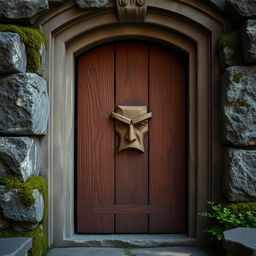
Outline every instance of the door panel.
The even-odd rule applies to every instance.
[[[150,191],[149,199],[150,204],[171,205],[171,216],[166,214],[150,215],[150,233],[168,232],[169,229],[173,232],[182,232],[185,228],[185,205],[184,203],[186,190],[185,181],[185,147],[186,143],[185,120],[185,86],[185,76],[184,63],[180,56],[171,51],[167,51],[158,47],[150,46],[150,55],[150,111],[155,114],[151,124],[149,137],[150,143],[149,147],[150,151],[149,163]],[[172,219],[177,221],[168,221]]]
[[[116,45],[116,105],[144,105],[148,106],[148,48],[146,44],[130,43],[120,43]],[[116,154],[116,204],[119,205],[125,204],[126,205],[148,205],[148,150],[146,150],[144,154],[129,150],[131,151],[124,151]],[[148,232],[148,218],[147,214],[118,214],[116,217],[117,222],[116,231],[120,233]],[[148,139],[148,135],[144,141],[145,148],[147,149]],[[118,141],[118,137],[117,142],[116,150],[117,152]]]
[[[76,224],[78,233],[180,233],[186,231],[185,213],[186,199],[186,181],[185,170],[186,156],[185,75],[185,58],[166,47],[140,42],[120,42],[95,49],[77,58],[77,186]],[[149,131],[144,140],[145,152],[127,150],[117,153],[119,139],[114,131],[114,120],[110,118],[110,114],[117,105],[140,105],[148,106],[148,110],[153,113],[153,117],[149,122]]]
[[[100,230],[105,233],[110,233],[114,232],[113,214],[96,213],[91,211],[91,207],[110,206],[114,205],[114,168],[115,164],[114,159],[114,126],[113,122],[109,117],[109,113],[114,109],[114,100],[113,96],[114,90],[114,48],[111,44],[110,46],[105,46],[93,51],[78,59],[78,67],[77,120],[77,210],[77,232],[85,232],[94,233]]]

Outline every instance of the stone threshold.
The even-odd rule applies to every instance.
[[[48,256],[82,256],[80,255],[87,256],[129,256],[127,255],[134,256],[164,256],[162,255],[169,256],[214,256],[213,252],[206,248],[194,247],[190,246],[190,247],[181,246],[177,247],[173,246],[173,247],[144,248],[136,249],[114,248],[99,248],[91,247],[83,248],[79,247],[67,248],[54,248],[49,251]]]
[[[91,235],[81,235],[75,234],[69,238],[64,240],[65,242],[65,246],[72,247],[79,247],[83,246],[92,247],[152,247],[173,246],[185,246],[198,245],[198,240],[191,238],[184,234],[127,234],[95,235],[89,234]]]

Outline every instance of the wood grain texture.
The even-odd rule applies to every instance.
[[[143,105],[148,106],[148,48],[146,44],[129,42],[127,43],[120,43],[116,45],[116,105]],[[121,152],[116,154],[116,205],[129,204],[148,204],[148,136],[144,138],[145,153],[130,150]],[[135,217],[137,215],[119,214],[116,217],[116,229],[118,233],[135,232],[147,232],[148,230],[148,217],[147,215]],[[141,223],[138,227],[134,223]],[[141,227],[143,222],[146,226]]]
[[[100,47],[79,57],[77,63],[78,70],[77,87],[77,209],[77,233],[181,233],[186,232],[186,99],[185,79],[186,75],[185,65],[186,61],[181,55],[166,47],[147,43],[129,41]],[[115,134],[114,121],[110,116],[116,105],[144,105],[149,107],[148,111],[153,112],[153,117],[149,122],[149,132],[144,139],[145,153],[129,150],[118,152],[119,137]]]
[[[185,180],[186,160],[186,135],[185,126],[186,118],[185,114],[186,110],[185,101],[185,72],[183,59],[177,54],[163,47],[150,46],[150,61],[150,109],[155,117],[150,124],[150,153],[149,162],[150,170],[149,174],[150,178],[150,204],[171,205],[172,210],[170,215],[165,214],[161,215],[150,215],[149,233],[178,233],[185,232],[186,222],[185,215],[186,209],[186,184]]]
[[[78,60],[77,115],[77,233],[114,233],[114,215],[102,213],[96,214],[92,212],[91,205],[107,205],[112,206],[114,202],[114,125],[109,116],[114,107],[114,49],[113,45],[101,47],[82,56]]]

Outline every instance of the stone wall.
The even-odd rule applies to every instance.
[[[31,1],[23,0],[0,0],[0,62],[0,168],[0,229],[13,231],[1,233],[5,235],[17,236],[15,232],[27,232],[41,228],[44,221],[47,202],[45,190],[41,187],[42,180],[35,180],[40,174],[40,138],[47,133],[47,123],[49,112],[49,104],[47,90],[47,83],[42,77],[44,69],[47,48],[43,37],[39,30],[33,29],[35,19],[52,8],[65,2],[67,0],[35,0]],[[220,70],[222,74],[220,89],[220,123],[224,153],[223,158],[223,174],[224,186],[223,193],[231,202],[256,201],[256,88],[256,2],[249,0],[240,1],[234,0],[204,0],[205,4],[209,4],[231,19],[234,25],[233,31],[220,37],[217,47],[217,52],[220,62]],[[77,6],[81,10],[89,8],[105,8],[111,0],[76,0]],[[32,254],[39,256],[44,252],[36,250]]]
[[[220,86],[220,121],[222,137],[222,144],[224,149],[223,160],[224,195],[230,202],[239,202],[256,201],[256,163],[255,159],[256,153],[256,61],[256,2],[250,1],[240,1],[226,0],[227,13],[232,14],[232,19],[235,29],[234,31],[226,34],[221,37],[218,42],[217,49],[222,74]]]
[[[45,135],[47,131],[47,124],[49,112],[49,102],[47,88],[47,83],[42,77],[45,64],[46,48],[44,37],[42,33],[38,30],[28,26],[32,24],[35,17],[49,8],[48,0],[28,1],[6,1],[4,0],[0,2],[0,22],[4,23],[0,25],[0,118],[0,237],[14,237],[25,236],[33,238],[33,247],[29,254],[39,256],[44,254],[47,248],[47,235],[46,224],[47,202],[47,181],[42,177],[40,177],[40,148],[39,144],[41,136]]]

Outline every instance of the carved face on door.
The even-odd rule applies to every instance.
[[[144,152],[144,146],[143,141],[144,137],[148,131],[148,119],[152,117],[152,113],[147,113],[147,106],[117,106],[116,114],[113,111],[111,116],[116,119],[115,130],[119,134],[120,140],[118,152],[127,149],[136,149],[140,151]]]

